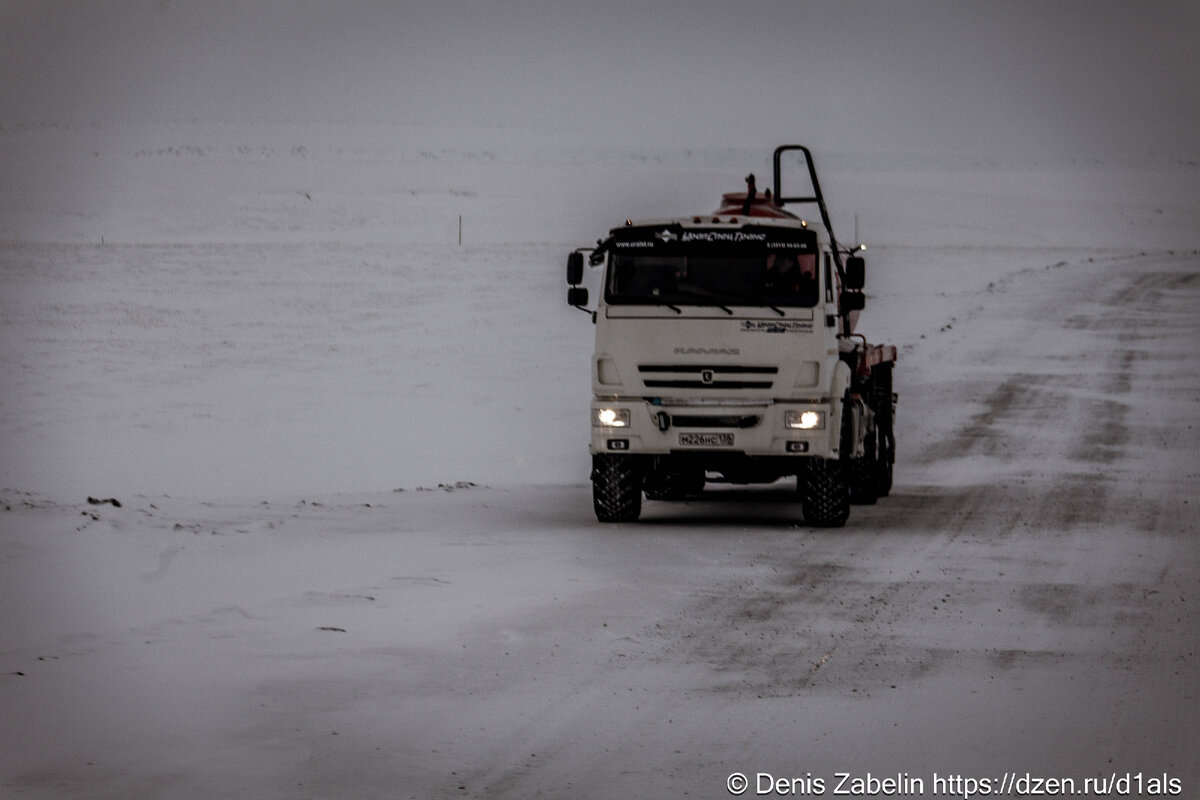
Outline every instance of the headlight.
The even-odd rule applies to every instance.
[[[605,408],[594,409],[593,416],[593,425],[603,427],[625,427],[629,426],[630,420],[630,414],[629,409]]]
[[[785,426],[789,428],[805,430],[823,429],[825,426],[825,415],[823,411],[808,410],[802,411],[796,411],[794,410],[785,412]]]

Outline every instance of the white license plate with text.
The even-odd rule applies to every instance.
[[[731,433],[679,433],[679,445],[684,446],[715,447],[731,447],[734,443],[734,435]]]

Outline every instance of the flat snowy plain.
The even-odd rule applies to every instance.
[[[726,797],[730,773],[793,779],[812,796],[833,794],[836,773],[919,779],[892,796],[936,797],[933,775],[998,780],[1006,773],[1052,778],[1168,777],[1189,797],[1200,791],[1200,314],[1200,169],[1195,164],[989,161],[879,154],[815,153],[836,226],[868,240],[868,304],[860,330],[900,347],[897,475],[893,494],[834,531],[806,528],[786,486],[723,491],[724,502],[648,503],[641,524],[600,526],[592,517],[586,448],[592,325],[565,303],[564,256],[626,218],[707,212],[750,171],[769,175],[769,153],[746,149],[650,151],[502,129],[472,134],[414,126],[311,124],[234,125],[191,121],[137,126],[9,126],[0,131],[0,346],[0,786],[5,796],[59,798]]]

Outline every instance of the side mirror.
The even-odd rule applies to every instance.
[[[860,291],[843,291],[840,296],[839,303],[840,308],[843,313],[863,310],[865,306],[865,295]]]
[[[584,287],[571,287],[568,291],[568,305],[576,307],[582,307],[587,305],[589,297],[588,289]]]
[[[863,258],[859,256],[851,256],[846,259],[845,266],[845,288],[853,290],[860,290],[864,288],[865,280],[865,262]]]
[[[581,283],[583,279],[584,261],[583,253],[579,252],[573,252],[569,254],[567,264],[567,281],[570,285],[575,286]]]

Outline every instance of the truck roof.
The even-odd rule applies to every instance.
[[[623,225],[609,229],[610,236],[630,235],[633,229],[672,228],[716,230],[718,229],[739,230],[750,228],[817,232],[819,240],[826,240],[819,226],[811,227],[807,221],[790,214],[785,217],[744,216],[739,213],[730,214],[727,209],[722,212],[688,217],[664,218],[637,220],[627,220]]]
[[[715,212],[718,216],[731,214],[755,217],[785,220],[799,220],[797,216],[776,203],[769,190],[764,194],[752,194],[748,207],[746,201],[748,192],[735,192],[723,194],[721,207]]]
[[[747,191],[723,193],[720,207],[710,214],[694,215],[689,217],[663,218],[640,220],[626,220],[624,226],[611,229],[611,235],[630,227],[648,227],[670,225],[688,228],[698,226],[706,227],[727,225],[732,227],[763,226],[786,228],[808,228],[808,222],[787,210],[773,200],[772,193],[768,190],[762,194]]]

